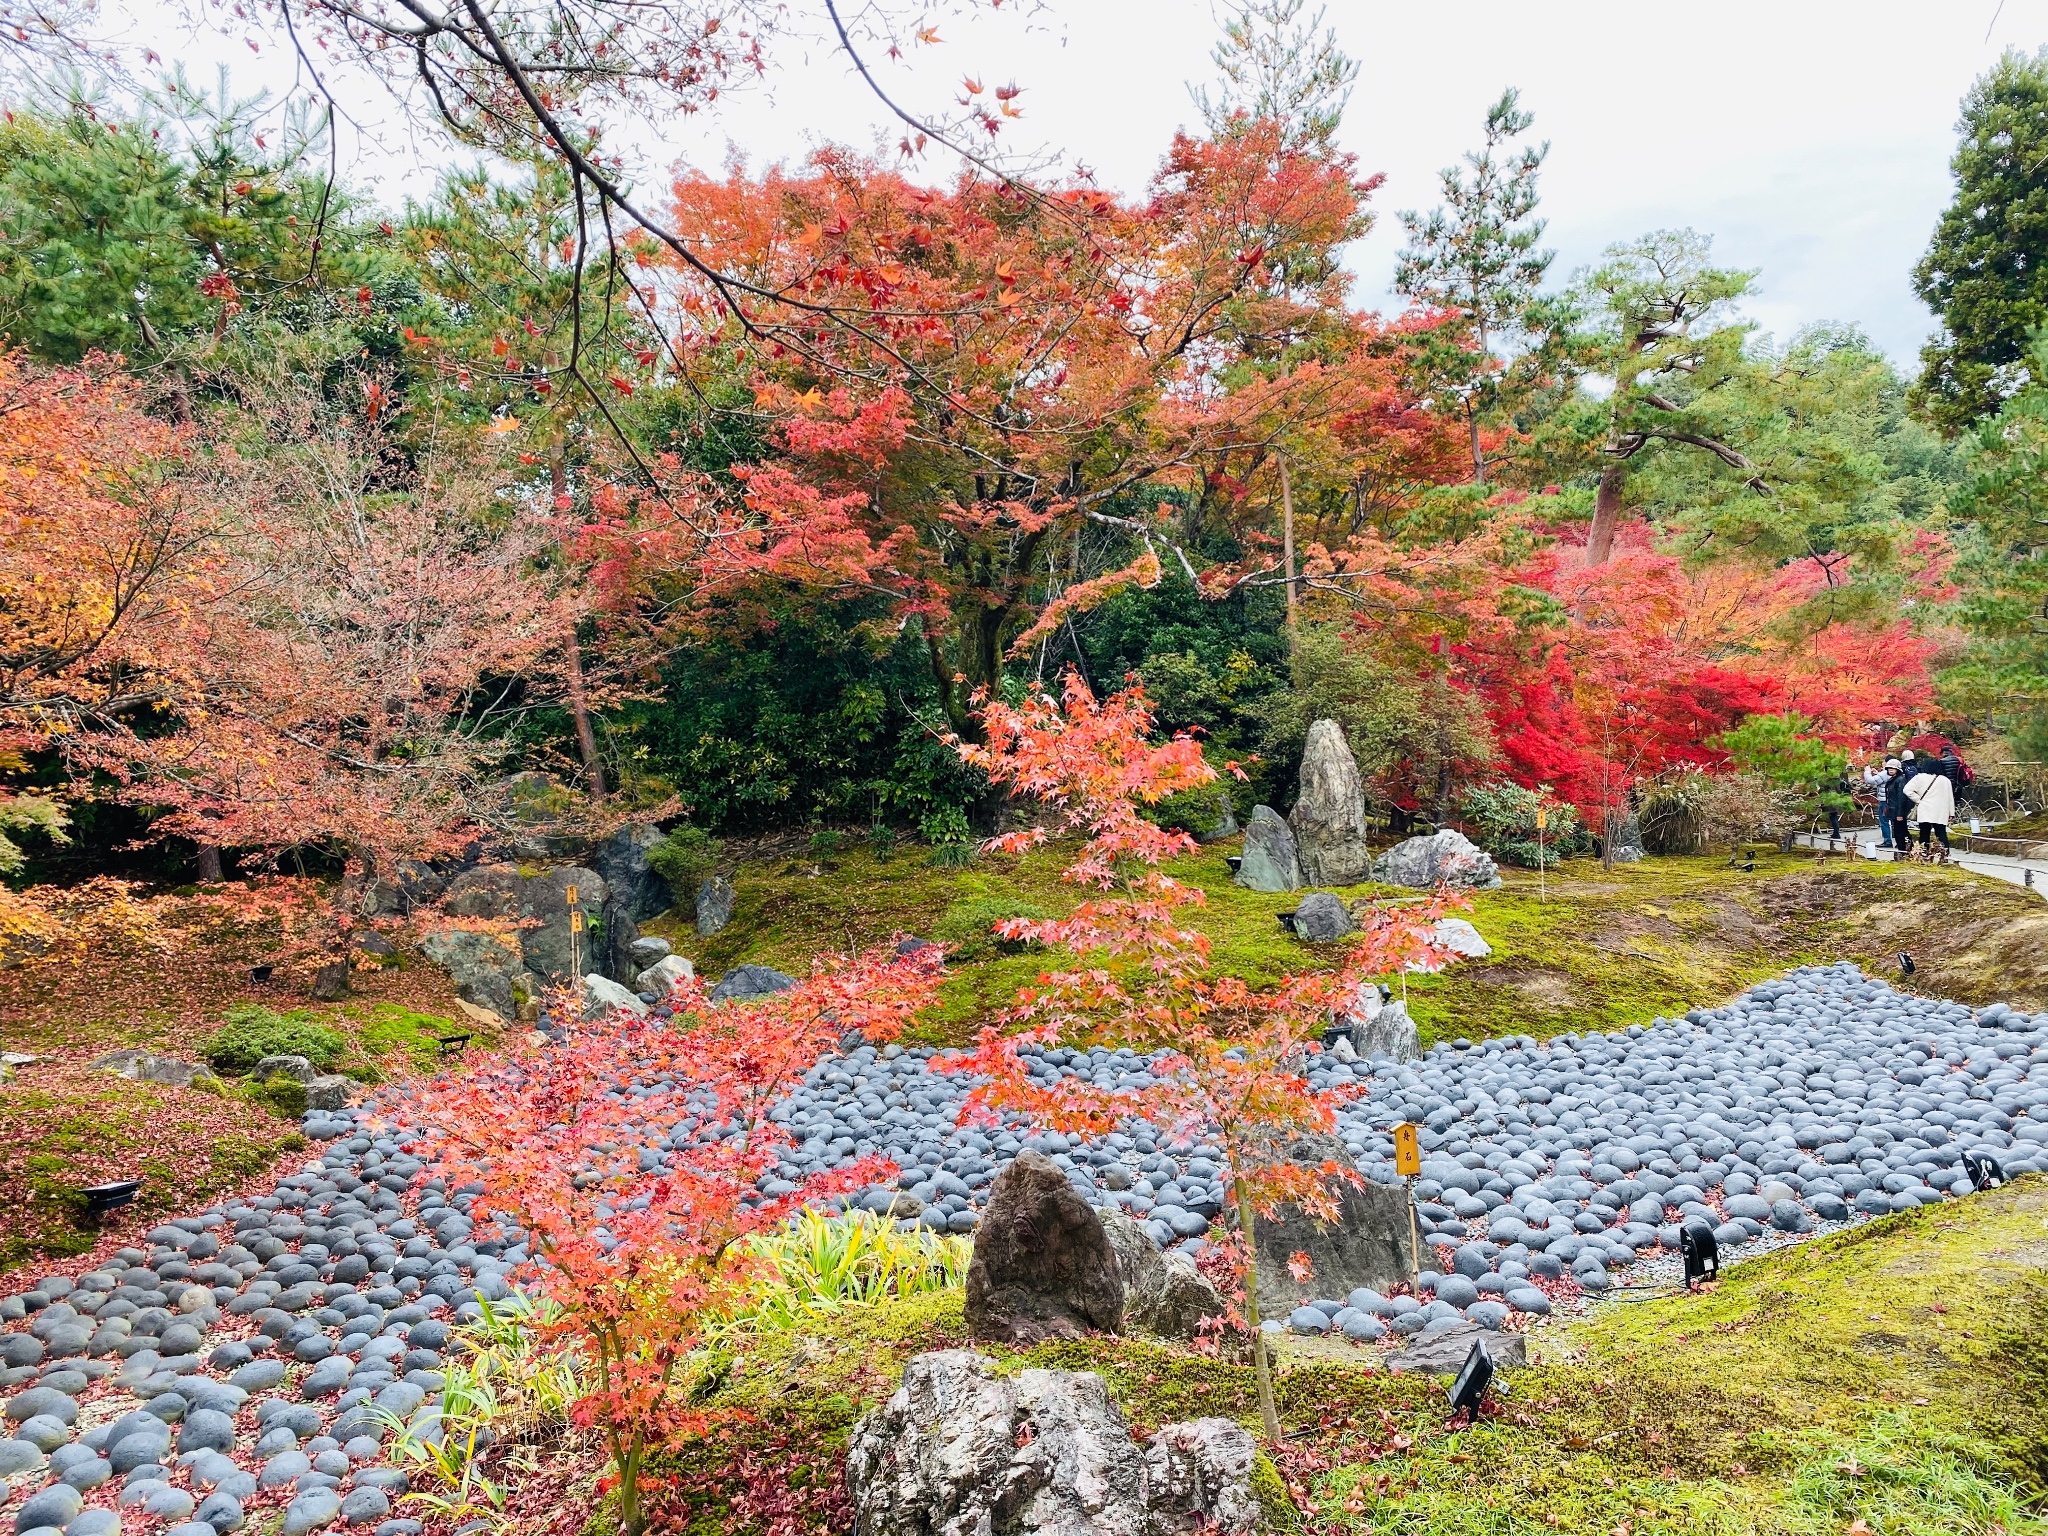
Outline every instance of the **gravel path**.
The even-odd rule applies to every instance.
[[[1430,1299],[1357,1293],[1296,1311],[1288,1326],[1363,1340],[1547,1315],[1556,1297],[1674,1278],[1679,1223],[1705,1222],[1736,1257],[1854,1220],[1968,1193],[1964,1153],[1993,1156],[2008,1175],[2048,1168],[2048,1018],[1913,998],[1840,966],[1799,970],[1724,1007],[1606,1035],[1438,1047],[1413,1064],[1316,1062],[1315,1083],[1357,1093],[1339,1128],[1367,1177],[1393,1181],[1391,1126],[1406,1118],[1425,1124],[1421,1212],[1443,1269]],[[14,1530],[45,1536],[112,1536],[123,1528],[183,1536],[228,1536],[261,1509],[282,1506],[285,1536],[343,1523],[386,1536],[416,1536],[420,1523],[391,1515],[406,1478],[382,1459],[393,1423],[435,1437],[447,1330],[510,1290],[508,1276],[526,1257],[516,1229],[479,1228],[468,1216],[474,1189],[450,1189],[397,1135],[368,1133],[368,1110],[305,1117],[323,1153],[260,1200],[228,1202],[167,1224],[77,1281],[53,1275],[0,1302],[1,1473]],[[780,1173],[792,1180],[874,1150],[895,1156],[903,1175],[848,1202],[878,1211],[909,1194],[916,1225],[971,1232],[995,1171],[1025,1145],[1051,1154],[1086,1198],[1130,1209],[1163,1245],[1197,1246],[1222,1206],[1216,1146],[1163,1146],[1142,1133],[1087,1144],[1017,1126],[990,1132],[953,1129],[965,1079],[930,1071],[930,1051],[863,1048],[820,1065],[775,1113],[799,1141]],[[1034,1059],[1040,1076],[1083,1073],[1104,1086],[1144,1082],[1146,1062],[1125,1052],[1051,1050]],[[647,1166],[697,1132],[661,1080],[627,1090],[647,1104]]]

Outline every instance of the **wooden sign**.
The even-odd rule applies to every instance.
[[[579,901],[579,890],[576,884],[569,884],[565,889],[565,904],[572,907],[576,906]]]
[[[1406,1178],[1420,1173],[1420,1162],[1418,1138],[1418,1128],[1413,1122],[1405,1122],[1394,1126],[1395,1154],[1396,1171]]]
[[[573,909],[569,912],[571,933],[581,933],[584,929],[584,915],[580,909]]]

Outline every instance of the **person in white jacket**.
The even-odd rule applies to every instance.
[[[1931,857],[1930,835],[1938,834],[1941,845],[1940,863],[1949,862],[1949,825],[1955,808],[1954,786],[1946,774],[1924,769],[1910,778],[1904,789],[1904,795],[1915,807],[1919,830],[1921,857]]]

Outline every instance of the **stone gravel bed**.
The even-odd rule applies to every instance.
[[[1359,1291],[1297,1309],[1287,1327],[1390,1342],[1464,1323],[1520,1328],[1580,1294],[1674,1279],[1680,1225],[1706,1223],[1732,1258],[1861,1219],[1969,1193],[1965,1153],[1994,1157],[2008,1176],[2048,1168],[2048,1017],[1912,997],[1845,965],[1796,971],[1723,1007],[1613,1033],[1437,1046],[1416,1062],[1312,1060],[1312,1081],[1352,1095],[1338,1128],[1366,1178],[1394,1182],[1392,1126],[1419,1121],[1425,1162],[1415,1190],[1440,1272],[1420,1297]],[[394,1425],[436,1437],[448,1330],[505,1295],[526,1253],[516,1229],[473,1222],[474,1186],[450,1188],[399,1133],[370,1129],[374,1107],[305,1117],[321,1154],[260,1199],[229,1201],[165,1224],[82,1277],[47,1276],[0,1302],[1,1472],[14,1531],[44,1536],[112,1536],[120,1530],[227,1536],[263,1510],[282,1507],[285,1536],[343,1523],[382,1536],[416,1536],[420,1523],[393,1515],[407,1478],[384,1457]],[[820,1064],[774,1113],[796,1140],[777,1177],[792,1181],[874,1151],[896,1158],[902,1174],[844,1202],[932,1230],[972,1232],[995,1172],[1022,1147],[1046,1152],[1091,1203],[1123,1206],[1163,1245],[1198,1251],[1222,1205],[1220,1148],[1208,1143],[1166,1145],[1140,1127],[1090,1143],[1018,1124],[961,1130],[954,1121],[971,1080],[933,1069],[932,1051],[863,1047]],[[620,1091],[643,1103],[643,1168],[708,1132],[667,1082],[650,1078]],[[1128,1052],[1051,1049],[1030,1058],[1041,1079],[1081,1073],[1103,1087],[1143,1085],[1147,1062]]]

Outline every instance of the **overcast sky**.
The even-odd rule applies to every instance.
[[[1362,305],[1399,308],[1387,289],[1402,234],[1395,212],[1436,202],[1436,172],[1476,142],[1485,107],[1509,84],[1538,119],[1532,137],[1551,141],[1542,198],[1560,278],[1613,242],[1656,227],[1688,225],[1712,235],[1720,261],[1761,270],[1751,315],[1779,335],[1818,320],[1854,322],[1909,368],[1931,325],[1907,281],[1950,190],[1947,168],[1960,96],[2003,49],[2048,44],[2048,0],[1720,0],[1713,6],[1646,5],[1640,0],[1558,0],[1539,6],[1494,0],[1332,0],[1327,19],[1363,70],[1341,136],[1366,172],[1384,172],[1377,228],[1351,253]],[[914,47],[902,64],[879,64],[887,86],[927,111],[950,100],[962,75],[1022,85],[1024,113],[1012,149],[1042,145],[1091,168],[1106,187],[1140,191],[1174,127],[1196,122],[1187,82],[1208,80],[1215,26],[1206,0],[1051,0],[1024,18],[1005,7],[941,20],[939,45]],[[715,168],[734,147],[756,166],[832,140],[865,148],[900,135],[831,48],[786,44],[768,81],[705,117],[636,126],[631,141],[648,172],[677,160]],[[449,151],[372,96],[343,140],[345,162],[389,199],[422,192]],[[177,6],[128,0],[135,41],[189,62],[207,79],[217,59],[230,61],[238,85],[281,84],[291,76],[286,56],[171,22]]]

